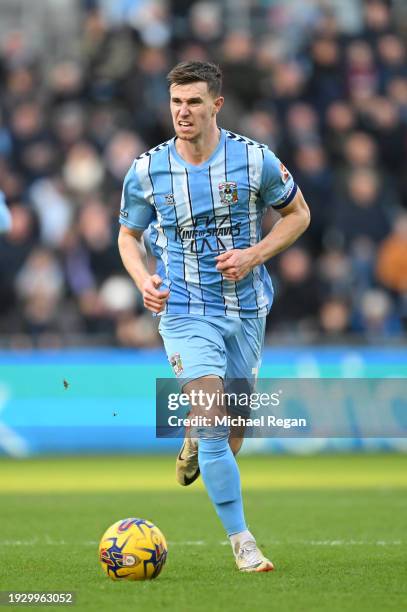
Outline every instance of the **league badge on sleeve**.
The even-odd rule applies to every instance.
[[[221,203],[224,205],[230,205],[235,204],[238,200],[238,195],[237,186],[236,182],[228,181],[219,184],[219,192]]]
[[[286,183],[290,177],[290,174],[286,167],[285,167],[283,163],[280,162],[280,174],[283,184],[287,184]]]
[[[128,211],[125,210],[126,205],[124,195],[123,193],[121,197],[120,210],[120,216],[127,218],[128,216]]]

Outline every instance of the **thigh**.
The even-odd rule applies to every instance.
[[[225,384],[225,392],[232,394],[237,394],[241,400],[237,403],[230,402],[228,409],[230,414],[247,417],[251,414],[250,404],[242,401],[246,396],[246,402],[254,388],[261,360],[261,354],[264,342],[265,326],[265,317],[258,319],[242,319],[235,322],[235,332],[228,336],[226,343],[227,366]],[[232,436],[236,438],[236,442],[243,438],[245,426],[232,429]]]
[[[264,343],[265,327],[266,318],[262,317],[257,319],[240,319],[237,325],[236,332],[228,337],[225,342],[227,359],[226,378],[246,379],[254,382],[257,377],[261,361],[261,355]]]
[[[162,315],[160,319],[159,330],[163,340],[168,359],[176,376],[186,382],[210,375],[218,376],[224,379],[226,374],[226,352],[224,339],[221,331],[206,318],[195,315]]]

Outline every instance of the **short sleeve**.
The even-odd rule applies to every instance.
[[[275,155],[271,150],[265,148],[260,189],[260,197],[265,207],[272,207],[275,209],[281,209],[291,203],[297,192],[297,186],[291,174],[284,165]]]
[[[121,224],[131,229],[145,230],[154,219],[156,215],[154,207],[146,200],[137,175],[135,164],[132,164],[124,179],[119,219]]]

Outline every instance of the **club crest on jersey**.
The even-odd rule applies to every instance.
[[[183,371],[183,366],[181,358],[179,353],[174,353],[176,354],[171,355],[169,359],[170,364],[172,367],[174,372],[177,377],[181,375]]]
[[[175,205],[175,201],[174,194],[170,193],[164,196],[166,205]]]
[[[237,186],[236,182],[228,181],[219,184],[219,192],[221,203],[225,205],[232,205],[238,201],[238,195]]]

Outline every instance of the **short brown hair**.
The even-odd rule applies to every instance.
[[[219,67],[215,64],[207,62],[195,61],[186,61],[178,64],[168,73],[167,78],[170,86],[174,84],[181,85],[202,81],[207,83],[208,90],[214,97],[218,97],[221,93],[222,85],[222,73]]]

